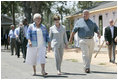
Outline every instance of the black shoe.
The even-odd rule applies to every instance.
[[[86,68],[85,71],[86,73],[90,73],[90,69],[88,68]]]
[[[22,62],[25,63],[25,60]]]
[[[112,60],[110,60],[108,61],[112,63]]]
[[[34,76],[36,76],[35,72],[33,75]]]
[[[113,63],[114,64],[116,62],[111,60],[109,62]]]
[[[112,61],[113,64],[115,64],[115,61]]]
[[[19,56],[16,58],[21,58]]]

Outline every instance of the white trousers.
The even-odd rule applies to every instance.
[[[46,63],[45,57],[46,53],[46,47],[44,46],[40,46],[42,47],[28,47],[27,50],[26,63],[31,65],[44,64]]]
[[[94,39],[81,39],[80,37],[79,42],[79,44],[82,51],[82,55],[84,66],[85,70],[87,68],[90,68],[90,66],[92,54],[94,50]]]

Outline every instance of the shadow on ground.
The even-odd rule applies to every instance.
[[[10,49],[1,49],[1,52],[10,52]]]
[[[48,77],[53,78],[55,77],[56,79],[57,77],[60,78],[58,77],[63,78],[68,78],[68,75],[87,75],[85,74],[73,73],[62,72],[62,75],[48,75],[44,76],[40,75],[36,75],[34,76],[38,76],[46,78],[50,78]]]
[[[85,74],[73,73],[62,72],[62,75],[87,75]]]
[[[37,76],[38,76],[46,78],[50,78],[48,77],[53,78],[58,78],[56,77],[60,78],[58,77],[63,78],[67,78],[69,76],[57,75],[45,75],[47,76],[39,75],[34,75]]]
[[[91,73],[96,73],[107,74],[117,74],[117,72],[108,72],[96,71],[91,71]]]

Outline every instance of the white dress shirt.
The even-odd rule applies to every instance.
[[[37,28],[37,35],[38,47],[42,46],[44,43],[42,30],[39,28]]]
[[[114,35],[114,27],[112,26],[110,26],[111,33],[112,35],[112,39]]]

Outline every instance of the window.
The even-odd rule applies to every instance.
[[[115,16],[115,12],[113,12],[113,16]]]
[[[108,13],[104,14],[107,16],[105,17],[108,17]]]
[[[95,14],[93,17],[93,20],[95,20]]]
[[[99,31],[102,37],[103,33],[103,18],[101,14],[99,17]]]

